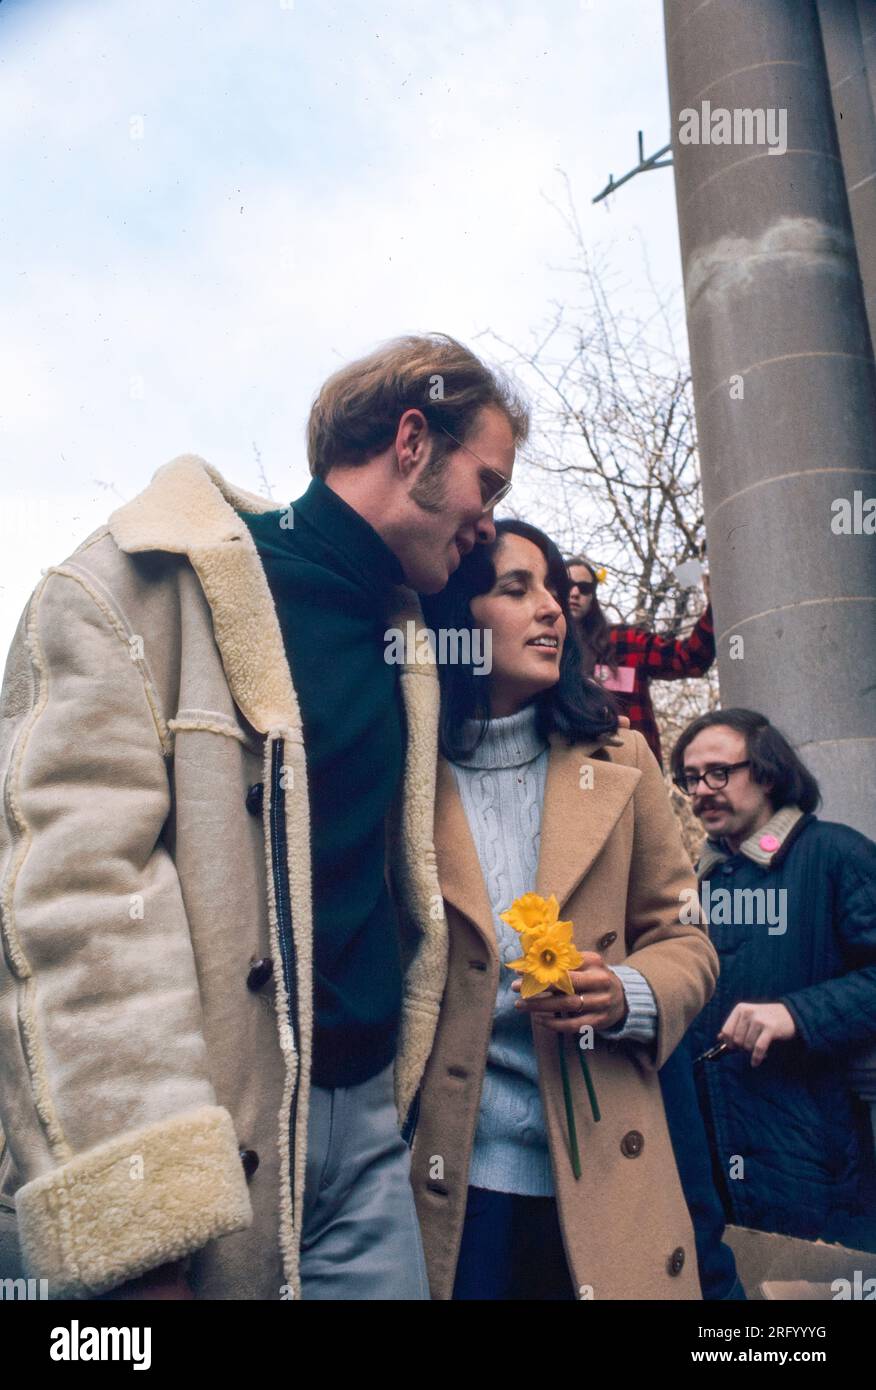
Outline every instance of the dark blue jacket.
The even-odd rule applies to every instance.
[[[766,867],[739,852],[711,865],[701,883],[701,899],[707,882],[713,902],[709,932],[722,962],[716,992],[687,1034],[695,1057],[714,1043],[716,1034],[737,1002],[783,1002],[795,1020],[799,1036],[789,1042],[774,1042],[761,1066],[751,1067],[750,1053],[739,1050],[696,1066],[697,1085],[718,1187],[729,1222],[769,1231],[851,1243],[871,1193],[872,1143],[867,1109],[853,1094],[846,1080],[850,1053],[876,1038],[876,844],[850,828],[807,815],[798,821]],[[745,921],[745,901],[737,898],[729,925],[716,924],[714,898],[718,889],[786,889],[786,930]]]
[[[698,1102],[688,1036],[686,1035],[658,1072],[667,1121],[679,1176],[693,1226],[702,1296],[704,1300],[745,1300],[746,1294],[738,1278],[733,1251],[723,1240],[726,1221],[721,1199],[715,1188],[708,1142]]]

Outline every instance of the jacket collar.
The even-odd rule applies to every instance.
[[[610,761],[601,750],[610,742],[608,736],[592,742],[568,746],[561,737],[552,734],[542,814],[539,862],[533,890],[545,897],[555,894],[561,911],[602,849],[632,795],[642,773],[636,768]],[[496,941],[492,910],[477,852],[449,762],[439,759],[436,799],[435,842],[439,880],[444,898],[469,919],[495,953]]]
[[[782,808],[766,823],[740,844],[738,852],[744,855],[762,868],[769,869],[775,860],[780,858],[792,832],[804,816],[804,812],[797,806],[787,806]],[[731,857],[731,852],[722,841],[707,839],[697,865],[697,874],[699,878],[705,877],[715,865]]]
[[[294,504],[295,532],[276,527],[271,548],[281,557],[287,555],[290,538],[296,537],[296,552],[317,561],[363,590],[379,603],[388,591],[404,583],[404,573],[399,559],[370,523],[319,477],[313,477],[305,492]]]
[[[107,525],[120,550],[129,553],[161,551],[185,555],[197,574],[212,613],[214,633],[233,698],[252,727],[263,735],[280,728],[299,740],[302,736],[299,710],[275,606],[259,555],[249,529],[238,513],[276,511],[278,504],[227,482],[218,471],[197,455],[185,454],[159,468],[144,491],[111,514]],[[420,606],[413,591],[400,586],[395,592],[401,617],[421,622]]]

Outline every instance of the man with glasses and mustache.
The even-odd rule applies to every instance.
[[[763,715],[746,709],[715,710],[689,724],[672,752],[672,774],[677,786],[688,796],[708,835],[697,868],[710,937],[722,960],[717,990],[684,1040],[694,1063],[698,1096],[708,1138],[715,1183],[728,1220],[739,1225],[811,1239],[820,1238],[858,1248],[876,1248],[876,1223],[873,1218],[873,1137],[867,1107],[854,1092],[861,1075],[860,1057],[876,1042],[876,845],[851,827],[817,819],[818,784],[781,733]]]

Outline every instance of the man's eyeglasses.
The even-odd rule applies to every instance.
[[[700,774],[690,771],[685,771],[674,779],[675,784],[684,794],[693,796],[696,792],[701,779],[707,788],[714,790],[723,789],[727,785],[730,774],[734,771],[750,765],[750,759],[735,764],[715,766]]]
[[[570,595],[576,591],[582,596],[592,595],[595,591],[596,586],[594,582],[583,582],[571,581],[569,587],[569,591]]]
[[[483,465],[481,475],[482,514],[492,509],[508,494],[512,486],[512,481],[496,470],[487,465]]]
[[[459,448],[464,448],[476,458],[481,465],[480,480],[482,507],[482,515],[497,505],[509,492],[512,486],[512,480],[486,463],[472,450],[467,446],[463,444],[448,430],[444,427],[440,426],[443,432],[449,436]]]

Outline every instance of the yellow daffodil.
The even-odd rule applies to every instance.
[[[527,893],[515,900],[509,909],[499,914],[501,919],[523,936],[539,931],[542,927],[556,922],[558,918],[558,903],[554,894],[547,900],[535,893]]]
[[[584,959],[572,941],[572,921],[543,922],[541,927],[526,932],[523,936],[525,955],[519,960],[509,963],[508,968],[520,971],[524,978],[521,984],[521,997],[525,999],[540,993],[551,985],[568,994],[574,993],[569,971],[578,967]]]
[[[574,992],[569,972],[582,964],[584,959],[572,941],[573,922],[559,920],[559,907],[555,894],[546,899],[535,893],[527,893],[516,899],[510,908],[500,914],[500,918],[520,934],[524,956],[506,966],[522,973],[521,998],[526,999],[539,994],[552,985],[569,995]],[[563,1033],[557,1035],[558,1053],[569,1139],[571,1165],[576,1180],[581,1177],[581,1164]],[[577,1050],[591,1106],[594,1122],[600,1120],[600,1113],[587,1062],[582,1052]]]

